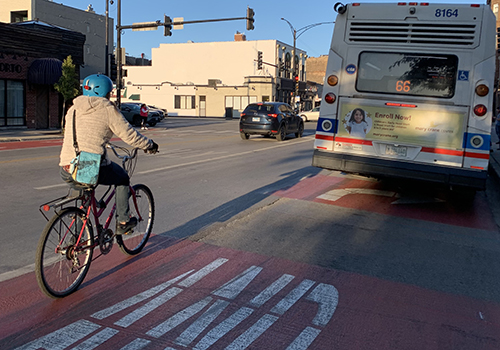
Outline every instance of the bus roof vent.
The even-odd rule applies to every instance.
[[[406,44],[432,46],[437,46],[472,47],[477,45],[476,25],[472,24],[447,24],[432,22],[434,23],[380,22],[360,22],[350,21],[347,37],[351,43],[367,43],[371,44],[396,45]]]

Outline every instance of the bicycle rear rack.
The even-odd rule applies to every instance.
[[[44,213],[49,211],[53,208],[57,215],[57,209],[62,209],[63,206],[74,201],[77,207],[77,200],[83,198],[85,190],[75,190],[70,188],[67,195],[63,196],[40,205],[39,210],[46,220],[48,221],[51,219]]]

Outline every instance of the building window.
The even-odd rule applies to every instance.
[[[25,111],[24,100],[25,90],[23,82],[11,80],[4,80],[0,79],[0,126],[16,126],[25,125],[25,119],[24,115]]]
[[[250,103],[256,103],[257,101],[257,96],[226,96],[225,99],[225,107],[231,107],[235,110],[242,110],[246,108]]]
[[[11,23],[14,23],[26,21],[28,20],[28,11],[12,11],[11,14]]]
[[[196,98],[194,95],[190,96],[180,95],[175,95],[174,108],[177,109],[195,109],[196,105]]]
[[[496,17],[498,17],[499,4],[494,4],[493,7],[493,11]]]

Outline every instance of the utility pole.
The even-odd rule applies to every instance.
[[[118,108],[120,109],[121,99],[122,72],[121,44],[121,0],[117,0],[117,42],[116,51],[117,73],[116,83],[117,97],[116,103]]]
[[[280,19],[287,22],[290,27],[293,37],[292,65],[292,78],[294,85],[292,96],[292,107],[295,103],[295,99],[298,94],[299,81],[298,77],[298,73],[296,70],[296,66],[297,62],[295,62],[296,52],[296,40],[306,31],[314,27],[324,24],[330,24],[336,22],[324,22],[312,24],[306,26],[297,30],[293,26],[289,21],[284,18]]]

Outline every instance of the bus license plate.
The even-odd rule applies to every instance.
[[[393,155],[406,157],[407,155],[407,147],[403,146],[400,146],[386,145],[386,149],[385,154],[388,155]]]
[[[252,120],[254,122],[260,122],[260,117],[253,117]]]

